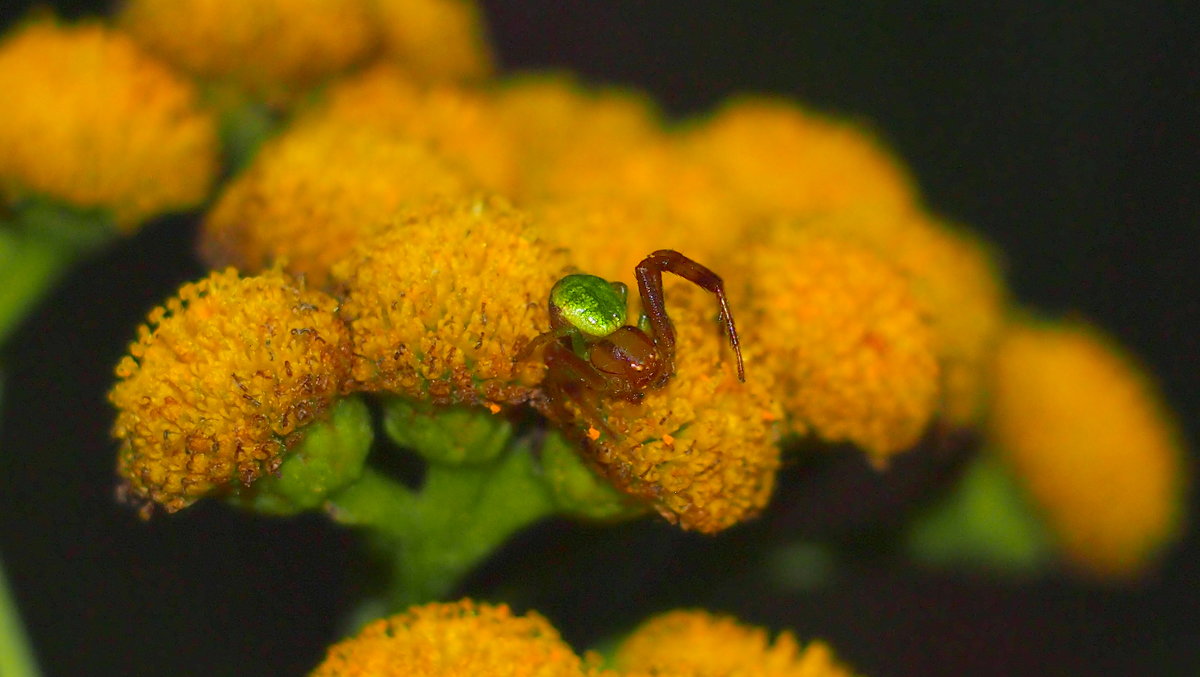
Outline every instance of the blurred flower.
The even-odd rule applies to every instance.
[[[118,381],[108,396],[119,412],[112,432],[121,444],[117,468],[135,499],[148,499],[172,512],[235,480],[247,485],[278,468],[286,450],[301,439],[305,425],[323,417],[347,375],[350,360],[348,332],[335,314],[337,301],[319,292],[307,290],[277,270],[244,279],[231,269],[183,286],[176,297],[152,311],[127,355],[117,366]]]
[[[1163,546],[1180,532],[1185,474],[1180,439],[1157,391],[1138,367],[1109,339],[1090,327],[1077,324],[1041,324],[1024,321],[1010,325],[999,344],[989,430],[993,442],[1041,510],[1072,563],[1083,571],[1102,578],[1130,577],[1144,570]]]
[[[810,228],[782,222],[746,247],[744,264],[728,282],[746,346],[757,346],[765,356],[761,370],[769,371],[777,377],[775,391],[793,428],[798,432],[810,429],[828,441],[851,441],[868,452],[876,463],[885,463],[892,454],[913,447],[930,420],[937,404],[939,377],[934,340],[926,312],[903,274],[865,249]]]
[[[377,677],[398,676],[429,677],[471,675],[527,677],[580,677],[591,672],[546,620],[533,611],[523,616],[514,614],[506,605],[495,606],[464,600],[452,603],[435,603],[411,608],[406,612],[370,623],[357,635],[331,647],[324,662],[312,672],[312,677]]]
[[[348,253],[355,244],[409,210],[422,210],[435,198],[465,196],[473,184],[460,172],[419,144],[339,121],[322,119],[296,125],[265,145],[249,168],[227,186],[204,224],[202,249],[211,263],[235,265],[246,272],[256,272],[280,262],[290,273],[306,276],[315,287],[326,285],[331,266]]]
[[[862,244],[906,274],[916,295],[928,309],[942,375],[941,417],[949,426],[971,428],[979,425],[987,395],[990,364],[1007,309],[1010,302],[1004,280],[990,247],[974,234],[941,222],[916,210],[901,215],[890,209],[845,209],[805,221],[805,225]]]
[[[785,677],[850,677],[851,671],[837,662],[830,648],[822,642],[813,642],[804,648],[789,631],[781,632],[772,643],[765,629],[742,625],[733,618],[713,615],[707,612],[678,610],[666,613],[650,619],[634,631],[618,648],[615,663],[622,674],[675,675],[682,677],[722,677],[730,675]]]
[[[479,78],[491,73],[493,61],[486,38],[486,29],[480,7],[471,0],[371,0],[379,22],[385,56],[416,80],[432,82]]]
[[[712,295],[689,284],[668,280],[666,286],[667,309],[677,333],[676,373],[664,388],[647,391],[643,402],[635,404],[622,400],[600,402],[600,415],[615,436],[590,428],[585,415],[574,421],[558,422],[585,445],[585,455],[622,491],[651,503],[664,517],[686,529],[712,534],[755,516],[765,507],[772,493],[780,459],[777,424],[782,415],[778,404],[771,396],[772,372],[767,369],[761,347],[743,343],[747,366],[747,383],[738,382],[735,358],[715,319],[717,305]],[[576,403],[564,403],[578,414]]]
[[[747,97],[728,102],[710,118],[693,125],[685,142],[694,161],[709,165],[727,182],[751,216],[799,216],[859,205],[871,205],[883,208],[904,209],[915,201],[915,188],[905,169],[860,128],[852,124],[820,116],[779,98]]]
[[[312,114],[352,127],[364,126],[406,140],[424,145],[486,188],[508,194],[516,180],[516,149],[512,136],[498,123],[493,104],[481,93],[449,85],[418,85],[395,67],[381,66],[344,80],[329,88]]]
[[[197,109],[197,96],[192,86],[140,51],[127,37],[96,24],[61,26],[51,21],[35,21],[9,35],[0,46],[0,87],[5,100],[0,112],[0,188],[9,200],[32,194],[45,195],[79,207],[109,209],[122,229],[132,231],[143,221],[165,211],[193,206],[205,197],[217,170],[218,144],[214,121]]]
[[[285,101],[295,96],[297,92],[343,70],[366,57],[377,44],[376,20],[366,0],[127,0],[118,17],[118,24],[151,52],[201,79],[229,83],[251,94]]]
[[[340,285],[344,296],[341,312],[354,337],[355,367],[353,388],[386,392],[439,403],[521,402],[527,399],[541,372],[537,364],[516,365],[516,357],[525,344],[548,328],[547,298],[552,285],[567,272],[567,254],[531,237],[525,216],[498,199],[449,203],[403,219],[362,243],[333,270],[334,281]]]

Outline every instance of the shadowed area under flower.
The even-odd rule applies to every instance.
[[[108,209],[122,229],[129,232],[158,213],[192,206],[204,199],[217,172],[217,136],[214,120],[199,110],[195,87],[140,50],[128,37],[96,23],[62,27],[51,20],[37,20],[7,37],[0,47],[0,91],[5,92],[0,124],[0,186],[8,200],[32,194],[46,196],[79,207]]]
[[[183,286],[177,296],[153,310],[116,370],[119,380],[108,395],[118,411],[112,434],[119,440],[118,469],[134,498],[153,501],[171,511],[181,509],[218,487],[236,481],[247,485],[279,467],[285,451],[301,439],[304,426],[322,417],[348,374],[350,359],[348,332],[335,314],[336,300],[319,292],[310,290],[278,271],[242,279],[231,269]]]
[[[1152,382],[1111,339],[1091,327],[1077,323],[1055,324],[1020,320],[1006,328],[996,356],[995,395],[991,406],[988,431],[994,445],[1041,510],[1070,562],[1081,571],[1100,578],[1130,578],[1144,572],[1181,529],[1186,473],[1179,434]]]

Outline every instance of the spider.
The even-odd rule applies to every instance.
[[[564,403],[569,399],[576,403],[591,426],[590,436],[607,429],[597,410],[595,398],[603,395],[639,404],[648,390],[664,387],[674,374],[675,332],[665,308],[662,272],[673,273],[716,295],[724,328],[737,359],[738,379],[745,382],[744,367],[735,326],[728,305],[722,279],[714,272],[677,251],[664,249],[651,253],[634,268],[643,309],[637,326],[626,325],[628,288],[625,284],[586,274],[570,274],[553,285],[549,297],[550,330],[534,338],[521,353],[522,360],[544,346],[543,357],[547,370],[544,386],[549,405],[559,420],[569,420],[570,414]]]

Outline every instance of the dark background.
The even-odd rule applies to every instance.
[[[775,92],[870,123],[913,168],[931,209],[980,229],[1006,254],[1010,283],[1021,301],[1052,312],[1077,311],[1112,332],[1155,372],[1191,440],[1200,439],[1197,275],[1198,95],[1197,13],[1180,3],[1096,3],[1035,8],[984,2],[944,3],[714,4],[682,1],[578,3],[529,1],[486,3],[495,43],[505,67],[570,68],[592,81],[643,87],[673,115],[705,110],[735,91]],[[3,350],[7,376],[0,439],[0,551],[47,675],[298,674],[316,664],[352,597],[360,554],[354,538],[315,517],[283,522],[257,519],[206,503],[145,525],[112,501],[114,447],[106,435],[113,415],[104,399],[114,365],[146,310],[203,271],[191,253],[194,224],[186,218],[159,223],[77,270]],[[873,555],[839,566],[839,581],[820,593],[777,593],[755,576],[760,540],[781,536],[777,520],[713,540],[682,536],[654,522],[603,531],[553,523],[522,536],[465,586],[466,593],[520,600],[546,613],[571,641],[585,645],[656,610],[687,604],[734,612],[749,621],[827,639],[865,675],[971,674],[1200,674],[1200,546],[1192,533],[1153,579],[1131,590],[1087,585],[1061,577],[1018,586],[976,576],[925,573]],[[0,13],[5,25],[23,14],[31,3],[4,1]],[[62,2],[57,7],[71,14],[102,4]]]

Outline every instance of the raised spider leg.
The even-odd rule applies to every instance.
[[[675,337],[674,331],[666,312],[662,278],[662,272],[671,272],[716,295],[720,308],[720,317],[724,324],[731,346],[736,354],[739,380],[745,382],[744,368],[738,337],[720,276],[704,266],[674,250],[659,250],[652,253],[635,267],[635,276],[638,282],[643,307],[653,330],[655,343],[670,368],[664,371],[667,378],[674,372]]]

